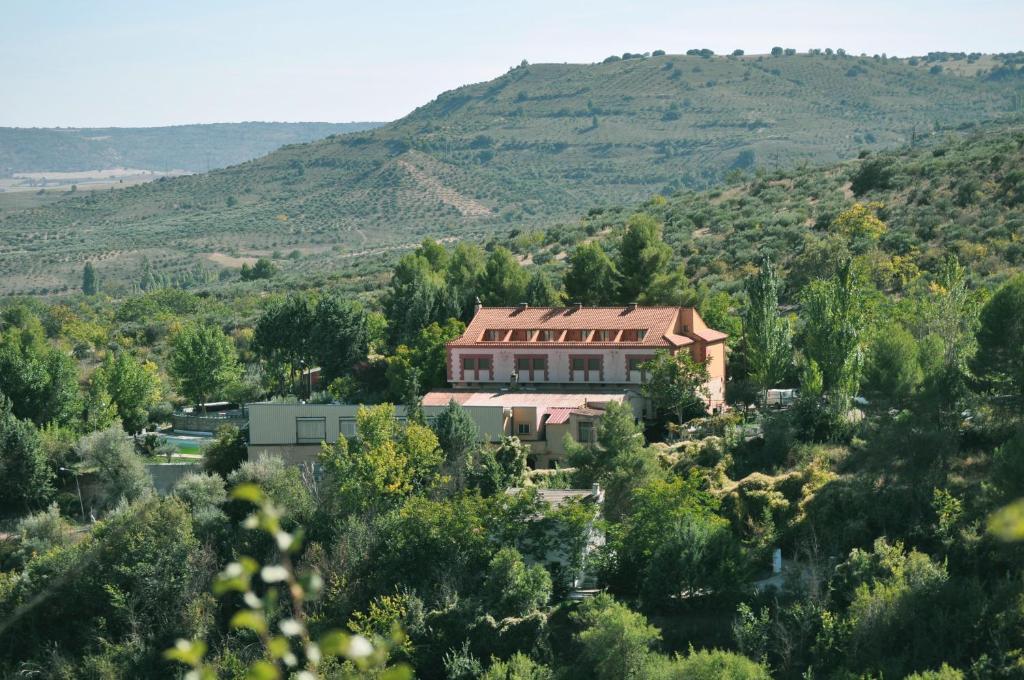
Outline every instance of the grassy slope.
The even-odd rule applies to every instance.
[[[934,74],[904,61],[798,55],[786,57],[704,58],[673,55],[594,65],[536,65],[515,69],[495,80],[449,91],[403,119],[376,130],[287,147],[263,158],[208,174],[161,181],[109,194],[70,198],[45,208],[6,217],[0,224],[0,292],[31,291],[76,284],[83,262],[93,258],[108,280],[134,275],[141,255],[170,270],[191,266],[214,252],[260,254],[297,249],[311,255],[287,266],[299,272],[341,269],[371,253],[417,241],[426,235],[476,236],[509,228],[542,227],[571,218],[587,207],[627,203],[682,187],[706,187],[746,158],[760,167],[787,167],[803,163],[829,163],[854,155],[858,149],[897,146],[937,125],[950,126],[999,115],[1013,106],[1017,81],[990,81],[971,75]]]
[[[245,122],[138,128],[20,128],[0,127],[0,175],[27,172],[61,172],[124,167],[163,171],[182,170],[197,172],[232,165],[264,155],[284,145],[311,141],[331,135],[372,129],[381,123],[287,123]]]

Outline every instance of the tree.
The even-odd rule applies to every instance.
[[[435,271],[427,258],[416,253],[410,253],[401,258],[395,268],[389,289],[382,302],[388,322],[389,340],[392,347],[396,347],[400,344],[410,344],[421,329],[436,321],[442,322],[451,317],[459,317],[462,313],[462,304],[455,292],[446,285],[444,272]]]
[[[121,351],[114,354],[108,354],[101,365],[94,373],[92,379],[109,397],[117,412],[126,431],[133,434],[138,432],[144,428],[148,420],[149,409],[159,401],[161,395],[160,384],[156,365],[150,362],[141,363],[125,351]]]
[[[706,364],[696,362],[686,350],[673,355],[663,350],[657,353],[655,358],[644,365],[648,375],[648,381],[643,387],[643,392],[652,402],[657,409],[673,414],[676,418],[676,423],[682,425],[686,412],[706,412],[706,403],[709,396],[707,385],[710,378]]]
[[[512,253],[506,248],[498,246],[488,256],[480,283],[479,295],[484,304],[490,306],[511,306],[525,301],[526,290],[528,282],[528,274]]]
[[[489,563],[483,588],[483,594],[488,612],[499,618],[522,617],[546,605],[552,594],[552,580],[546,569],[538,564],[527,568],[522,556],[514,547],[503,547],[496,553]]]
[[[553,286],[547,275],[540,270],[536,270],[532,276],[526,288],[525,295],[525,301],[532,306],[541,307],[556,307],[560,305],[562,301],[560,292]]]
[[[549,667],[534,661],[528,656],[520,652],[516,652],[506,661],[492,659],[492,664],[483,674],[477,676],[482,680],[554,680],[555,674]]]
[[[90,296],[96,295],[98,291],[98,281],[96,273],[92,263],[87,261],[84,266],[83,270],[82,287],[82,291],[85,295]]]
[[[306,329],[306,333],[312,335],[311,347],[314,358],[321,368],[324,380],[328,382],[336,378],[349,374],[356,363],[365,360],[369,346],[369,334],[367,314],[362,304],[355,300],[345,299],[339,294],[324,295],[317,301],[313,326]]]
[[[316,339],[311,331],[314,327],[316,318],[315,303],[309,295],[297,293],[271,303],[260,317],[255,326],[253,338],[253,347],[257,353],[284,377],[286,371],[294,373],[304,360],[310,366],[313,362],[313,346]]]
[[[662,226],[655,218],[645,213],[636,213],[627,220],[625,232],[620,245],[617,265],[620,281],[618,296],[621,303],[638,301],[642,294],[646,293],[656,279],[666,273],[671,256],[671,249],[662,239]]]
[[[263,257],[257,259],[252,268],[246,263],[243,264],[240,271],[240,276],[243,281],[249,281],[272,278],[276,274],[277,268],[270,259]]]
[[[32,315],[25,319],[22,326],[12,328],[0,335],[0,393],[5,394],[11,401],[14,414],[21,418],[28,418],[38,425],[54,422],[61,424],[70,424],[80,416],[82,403],[78,387],[78,370],[74,361],[68,354],[48,345],[40,328],[33,327],[40,322]]]
[[[205,414],[205,404],[210,397],[218,396],[232,383],[238,379],[241,373],[234,345],[219,327],[192,323],[181,328],[172,338],[169,362],[169,371],[177,382],[180,392],[194,404],[201,404]]]
[[[746,288],[749,300],[743,319],[744,323],[743,343],[745,359],[749,367],[749,374],[752,381],[758,387],[763,400],[768,389],[777,385],[784,377],[792,360],[792,332],[788,319],[779,315],[778,302],[781,285],[770,259],[766,256],[762,262],[758,275],[749,280]]]
[[[740,567],[741,557],[738,543],[733,536],[727,521],[709,513],[695,513],[669,528],[645,565],[642,587],[642,597],[645,607],[663,607],[684,598],[707,594],[718,596],[736,589],[743,580]]]
[[[0,393],[0,506],[7,512],[17,511],[22,512],[33,507],[38,508],[45,506],[53,492],[52,479],[53,473],[48,467],[37,430],[30,421],[17,418],[12,410],[10,401]]]
[[[865,372],[865,386],[875,395],[884,399],[891,399],[893,403],[899,404],[905,402],[920,385],[924,377],[919,358],[919,349],[917,341],[909,331],[899,323],[893,323],[880,330],[871,341]]]
[[[661,639],[660,631],[649,623],[644,616],[631,610],[625,605],[617,602],[607,594],[603,593],[581,603],[578,612],[572,615],[583,629],[576,637],[582,648],[582,661],[598,680],[625,680],[644,677],[644,671],[652,656],[652,646]]]
[[[803,327],[800,334],[802,348],[806,358],[816,364],[821,374],[823,393],[829,396],[834,409],[843,413],[859,388],[864,360],[864,338],[867,322],[866,302],[857,282],[851,261],[847,261],[836,276],[830,279],[813,281],[803,292],[801,297],[803,308]]]
[[[776,46],[771,49],[771,54],[773,57],[777,57],[782,56],[784,51],[782,47]]]
[[[248,454],[245,433],[235,426],[225,425],[219,429],[215,440],[204,447],[202,465],[203,470],[209,473],[215,473],[226,479],[247,460]]]
[[[613,263],[597,241],[580,244],[569,258],[568,268],[564,276],[564,285],[569,301],[589,306],[598,306],[611,304],[615,298],[617,272]]]
[[[121,426],[116,424],[107,429],[82,436],[74,448],[86,467],[94,468],[103,489],[104,505],[111,508],[122,499],[132,501],[151,491],[153,487],[152,480]]]
[[[478,245],[464,241],[460,241],[453,250],[448,261],[446,273],[446,283],[451,295],[458,303],[457,316],[462,319],[468,319],[474,300],[478,294],[479,283],[484,271],[486,258],[484,252]]]
[[[347,514],[392,507],[415,491],[431,486],[444,459],[436,437],[430,428],[411,422],[401,431],[395,419],[395,409],[390,403],[369,407],[360,407],[357,413],[357,437],[351,443],[341,436],[335,444],[323,446],[320,459],[335,486],[334,490],[342,512]]]
[[[464,488],[466,470],[472,458],[472,451],[479,445],[479,428],[466,410],[453,399],[435,420],[433,428],[444,456],[446,473],[451,475],[456,488]]]
[[[974,361],[974,368],[977,375],[995,387],[1013,391],[1024,402],[1024,275],[1018,275],[1001,286],[981,310],[981,324],[977,334],[978,351]]]
[[[832,222],[831,229],[842,236],[853,246],[859,246],[859,250],[874,246],[887,230],[887,226],[877,215],[877,210],[883,206],[879,203],[857,203],[839,214]]]

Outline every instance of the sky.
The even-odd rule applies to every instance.
[[[612,54],[661,50],[677,54],[696,47],[726,53],[740,47],[750,54],[767,52],[775,45],[799,49],[844,47],[848,52],[908,56],[932,51],[1009,52],[1024,50],[1024,0],[856,0],[760,0],[655,0],[640,2],[621,0],[418,1],[394,0],[354,3],[347,0],[50,0],[46,2],[0,1],[0,127],[141,126],[240,121],[385,121],[399,118],[446,90],[499,76],[520,61],[592,63]]]

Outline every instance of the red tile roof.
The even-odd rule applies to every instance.
[[[697,339],[713,343],[728,337],[723,333],[711,329],[685,330],[680,329],[680,307],[661,307],[627,306],[623,307],[566,307],[562,308],[532,307],[486,307],[479,309],[461,337],[448,343],[451,347],[472,346],[533,347],[543,345],[565,347],[658,347],[675,348],[690,345]],[[642,340],[619,341],[539,340],[484,340],[487,330],[511,331],[518,330],[544,330],[565,331],[579,330],[646,331]]]
[[[571,408],[548,408],[549,417],[546,424],[563,424],[568,422],[570,415],[574,410]]]

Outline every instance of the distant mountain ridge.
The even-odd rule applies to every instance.
[[[284,145],[308,142],[335,134],[369,130],[384,124],[375,122],[329,123],[315,122],[280,123],[273,122],[243,122],[134,128],[126,127],[84,128],[30,128],[0,127],[0,176],[16,173],[69,172],[123,167],[162,171],[179,170],[201,172],[229,166],[267,154]]]
[[[714,185],[731,172],[827,164],[849,159],[861,152],[900,147],[933,132],[1003,116],[1020,108],[1024,73],[1009,56],[953,57],[943,61],[819,54],[775,56],[662,55],[592,64],[524,64],[493,80],[447,91],[402,119],[378,128],[284,147],[266,156],[205,174],[163,180],[118,191],[67,196],[46,207],[14,213],[0,219],[0,293],[44,291],[77,286],[84,261],[93,260],[107,280],[138,270],[143,257],[169,272],[224,265],[224,253],[235,259],[299,251],[303,258],[280,263],[286,270],[328,272],[364,265],[368,256],[406,247],[426,237],[479,238],[498,231],[544,229],[575,220],[587,209],[640,202],[653,194]]]

